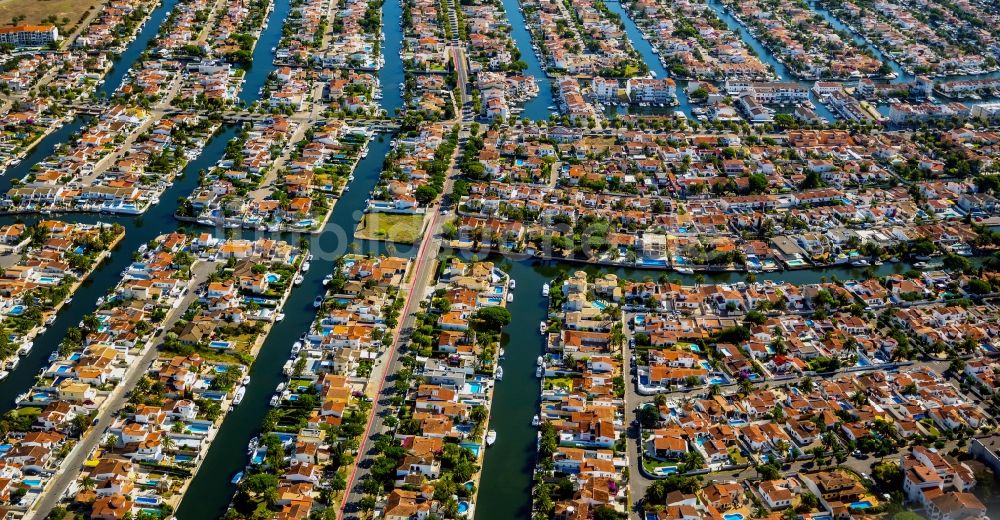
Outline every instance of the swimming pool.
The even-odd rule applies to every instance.
[[[139,496],[134,499],[136,504],[148,506],[153,505],[151,506],[159,505],[160,501],[159,497]]]
[[[746,420],[742,419],[731,419],[728,421],[730,426],[740,426],[748,424]]]
[[[187,424],[187,430],[191,432],[198,433],[207,433],[210,429],[209,425],[205,424]]]
[[[209,343],[209,347],[219,349],[228,349],[232,347],[232,342],[226,341],[212,341]]]
[[[48,276],[41,276],[38,278],[38,282],[42,284],[48,285],[52,285],[56,284],[59,280],[59,279],[54,277]]]
[[[723,519],[726,520],[744,520],[744,515],[741,513],[731,513],[729,514],[723,515]]]
[[[595,300],[592,304],[594,308],[595,308],[602,311],[607,308],[608,305],[606,301],[600,300]]]
[[[460,446],[468,450],[474,454],[474,456],[478,457],[480,453],[481,447],[479,444],[473,443],[461,443]]]
[[[467,392],[475,394],[480,394],[483,390],[483,386],[479,383],[466,383],[465,388]]]
[[[502,287],[498,286],[495,287],[494,288],[494,293],[500,295],[502,295],[504,291],[504,290]]]
[[[21,483],[31,488],[37,488],[41,487],[41,479],[37,478],[30,479],[23,479]]]
[[[189,462],[193,460],[193,456],[189,455],[182,454],[178,454],[174,456],[175,463],[176,462]]]
[[[281,278],[279,274],[273,273],[267,273],[265,276],[265,280],[269,283],[274,283],[278,282]]]
[[[24,313],[26,309],[25,306],[21,305],[14,305],[8,313],[8,315],[15,316],[19,316]]]
[[[468,512],[470,507],[470,504],[466,501],[462,501],[458,503],[458,508],[457,510],[459,514],[464,514]]]
[[[871,502],[867,500],[862,501],[858,501],[850,504],[849,509],[867,509],[873,506]]]

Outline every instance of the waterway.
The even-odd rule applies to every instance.
[[[742,24],[732,16],[719,0],[708,0],[707,4],[731,31],[735,31],[764,64],[771,67],[780,80],[795,82],[810,88],[809,97],[814,107],[815,112],[829,122],[835,121],[836,117],[826,106],[819,102],[818,98],[811,90],[814,82],[797,80],[782,62],[776,58],[770,50],[765,46]]]
[[[635,48],[651,71],[655,73],[657,78],[666,78],[670,76],[658,53],[654,52],[651,44],[643,37],[643,33],[632,19],[627,11],[618,0],[609,0],[604,3],[611,12],[618,14],[623,22],[626,33]],[[695,119],[687,94],[687,81],[675,79],[678,102],[676,109],[684,113],[687,118]]]
[[[314,259],[302,285],[294,289],[284,307],[285,319],[274,326],[264,343],[251,370],[251,378],[242,404],[231,411],[223,423],[203,463],[203,470],[197,474],[177,512],[178,518],[220,518],[226,509],[237,487],[229,482],[231,476],[244,468],[250,460],[245,449],[252,437],[260,433],[260,426],[268,409],[268,402],[277,385],[286,379],[282,372],[282,365],[288,359],[294,339],[309,329],[316,315],[312,300],[323,291],[322,278],[332,272],[334,261],[345,253],[351,252],[347,245],[353,242],[354,229],[360,219],[367,195],[373,188],[380,174],[384,157],[389,150],[390,140],[386,138],[382,141],[374,140],[369,146],[370,154],[358,164],[350,190],[336,203],[331,217],[320,236],[312,238],[311,247]],[[293,242],[296,235],[290,235],[285,239]]]
[[[267,19],[266,25],[259,37],[253,51],[252,63],[247,69],[239,99],[248,106],[261,98],[261,90],[269,76],[277,67],[273,62],[273,49],[277,47],[281,39],[284,21],[288,19],[290,8],[290,0],[274,0],[272,10]]]
[[[104,82],[98,89],[98,94],[103,97],[111,97],[121,85],[129,71],[145,51],[150,41],[154,39],[167,16],[178,0],[163,0],[160,4],[151,14],[143,26],[136,38],[115,61],[111,69],[105,77]]]
[[[6,193],[11,187],[12,180],[19,180],[29,173],[34,165],[50,156],[57,145],[67,142],[73,134],[81,130],[85,122],[85,118],[76,117],[51,133],[38,142],[19,163],[3,172],[0,178],[0,194]]]
[[[523,111],[519,116],[533,120],[541,120],[548,119],[555,111],[548,107],[555,107],[556,104],[552,94],[552,82],[542,66],[532,45],[532,38],[518,0],[502,0],[511,28],[511,35],[520,53],[520,60],[527,64],[526,72],[534,78],[539,88],[538,94],[523,104]]]
[[[506,271],[516,280],[515,299],[507,305],[513,324],[505,329],[503,340],[505,353],[503,381],[496,384],[489,428],[497,431],[497,442],[487,450],[476,508],[476,520],[506,520],[516,518],[530,518],[532,480],[535,463],[537,428],[530,426],[531,418],[538,413],[540,398],[540,382],[534,376],[536,358],[544,353],[542,339],[537,330],[537,324],[547,316],[547,303],[541,295],[542,286],[563,272],[613,273],[623,278],[639,280],[649,277],[656,280],[664,272],[660,270],[604,267],[563,262],[479,255],[496,263],[497,267]],[[757,280],[773,280],[799,284],[819,282],[822,278],[856,279],[864,278],[864,268],[839,268],[763,273],[756,273]],[[744,273],[705,273],[703,283],[731,283],[746,280]],[[905,272],[910,267],[902,263],[875,266],[876,276]],[[697,283],[696,276],[667,272],[668,277],[690,285]],[[446,251],[446,255],[456,254],[468,258],[473,255],[460,251]]]
[[[183,174],[161,196],[161,204],[152,207],[142,216],[137,218],[87,214],[56,215],[48,218],[63,219],[75,222],[91,223],[99,221],[121,223],[126,229],[126,236],[118,245],[108,261],[95,271],[73,296],[73,301],[61,309],[52,325],[34,340],[34,346],[29,355],[21,359],[19,367],[0,383],[0,414],[14,407],[14,398],[34,385],[36,374],[44,367],[51,352],[58,348],[68,329],[77,325],[85,315],[96,310],[96,300],[103,296],[121,280],[121,273],[131,261],[131,254],[158,235],[176,228],[174,217],[178,197],[189,195],[198,184],[198,171],[215,163],[224,153],[226,141],[236,135],[235,128],[227,128],[210,141],[200,155],[186,166]],[[31,223],[36,221],[39,217],[0,216],[0,226],[20,221]]]
[[[393,117],[403,106],[403,97],[400,87],[405,84],[404,69],[400,55],[403,37],[401,0],[384,0],[382,14],[383,31],[386,37],[381,46],[384,64],[379,71],[379,82],[382,92],[381,106],[389,117]]]

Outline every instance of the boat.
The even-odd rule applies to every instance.
[[[539,416],[537,414],[535,415],[534,415],[532,420],[531,423],[532,426],[539,426],[541,421],[540,420]]]
[[[495,376],[495,380],[498,381],[502,381],[503,375],[503,370],[501,366],[496,367]]]
[[[64,304],[68,305],[69,304],[72,302],[72,297],[68,297],[64,302]]]
[[[306,258],[306,262],[311,262],[314,258],[313,254],[309,253]]]
[[[297,341],[293,344],[292,351],[294,353],[296,353],[300,351],[303,345],[301,341]]]
[[[245,386],[240,385],[235,391],[232,405],[239,405],[242,401],[244,397],[246,390]]]
[[[57,360],[59,356],[59,355],[58,351],[53,351],[50,355],[47,362],[51,363]]]
[[[332,280],[333,279],[333,275],[331,274],[327,274],[323,279],[322,284],[325,286],[329,284]]]
[[[541,321],[539,326],[539,330],[541,334],[545,334],[547,330],[547,325],[545,321]]]
[[[514,297],[513,293],[509,292],[508,293],[506,299],[507,302],[512,302],[514,298]]]
[[[313,304],[314,308],[319,308],[323,303],[323,296],[317,296],[314,300]]]
[[[693,275],[694,273],[693,269],[692,269],[688,267],[676,267],[675,270],[680,274],[689,275]]]
[[[282,313],[279,313],[275,315],[275,319],[274,320],[275,322],[279,322],[283,320],[285,317],[286,316]]]
[[[250,375],[248,374],[243,377],[241,381],[241,384],[245,385],[249,384],[250,380]]]
[[[548,283],[547,283],[543,285],[542,289],[542,293],[543,297],[549,297],[550,287]]]
[[[293,280],[293,285],[298,286],[302,284],[304,280],[304,278],[301,274],[297,274]]]
[[[280,400],[281,398],[280,394],[276,394],[274,395],[273,395],[269,403],[271,407],[276,407],[280,404]]]
[[[491,446],[496,442],[497,438],[497,434],[495,430],[489,430],[487,434],[485,439],[486,443],[487,446]]]
[[[508,288],[512,290],[516,288],[516,280],[512,278],[509,280],[508,287]]]
[[[231,482],[233,484],[238,484],[242,479],[244,475],[244,471],[239,471],[232,477]]]
[[[504,359],[505,355],[505,350],[501,347],[498,352],[498,356],[500,359]]]
[[[12,357],[10,361],[6,364],[6,368],[12,370],[16,369],[19,364],[21,358],[17,357]],[[45,370],[43,367],[42,372],[43,374]]]
[[[915,262],[913,265],[914,268],[921,269],[926,269],[929,265],[925,262]]]
[[[536,368],[536,372],[535,374],[536,378],[542,378],[544,374],[544,368],[540,366]]]
[[[536,365],[541,367],[545,365],[545,361],[543,356],[538,356],[536,361]]]
[[[9,371],[4,370],[0,370],[0,380],[2,380],[6,378],[10,373]]]
[[[870,265],[868,261],[865,259],[859,259],[854,261],[853,262],[852,260],[851,265],[855,267],[864,267]]]

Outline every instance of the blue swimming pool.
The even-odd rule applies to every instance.
[[[226,341],[212,341],[209,343],[209,347],[219,349],[228,349],[232,347],[232,342]]]
[[[854,509],[858,510],[863,509],[867,509],[873,506],[871,502],[867,500],[862,501],[858,501],[849,505],[850,509]]]
[[[191,432],[198,433],[207,433],[211,427],[207,424],[187,424],[187,430]]]
[[[265,280],[269,283],[274,283],[278,282],[281,278],[279,274],[273,273],[267,273],[265,276]]]
[[[457,510],[459,514],[464,514],[468,512],[470,507],[470,504],[466,501],[462,501],[458,503],[458,508]]]
[[[189,455],[182,454],[178,454],[174,456],[175,463],[176,462],[189,462],[193,460],[193,456]]]
[[[723,515],[723,519],[726,520],[744,520],[744,515],[741,513],[733,513],[729,514]]]
[[[606,301],[600,300],[595,300],[592,304],[594,308],[595,308],[602,311],[607,308],[608,305]]]
[[[135,503],[141,505],[148,506],[152,506],[159,505],[160,499],[156,497],[143,496],[139,496],[135,498]]]
[[[21,305],[14,305],[8,313],[8,315],[15,316],[19,316],[25,312],[25,306]]]
[[[480,444],[472,443],[461,443],[460,446],[470,451],[477,457],[479,456],[481,448]]]
[[[481,393],[483,390],[483,386],[479,383],[467,383],[465,386],[467,392],[475,394]]]
[[[40,478],[32,478],[30,479],[23,479],[21,483],[31,488],[40,488],[42,483]]]

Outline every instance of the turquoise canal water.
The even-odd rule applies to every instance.
[[[273,0],[273,8],[268,17],[266,27],[262,32],[254,48],[252,64],[247,71],[242,89],[239,95],[239,99],[249,105],[260,99],[260,91],[271,73],[277,68],[273,61],[273,50],[281,40],[283,23],[288,17],[290,9],[290,0]]]
[[[384,64],[379,73],[379,81],[382,91],[381,105],[389,117],[394,116],[403,105],[403,99],[400,87],[405,83],[404,71],[400,55],[402,44],[402,17],[401,0],[383,0],[383,30],[386,38],[382,43],[382,48]]]
[[[538,94],[524,104],[521,116],[533,120],[548,119],[549,115],[556,112],[548,107],[555,107],[555,102],[552,92],[552,84],[532,46],[532,39],[523,13],[520,8],[518,0],[502,0],[512,30],[511,35],[520,53],[520,59],[528,65],[525,73],[534,77],[539,89]]]
[[[178,0],[163,0],[157,8],[153,11],[135,39],[115,61],[112,68],[105,77],[105,81],[98,89],[98,94],[109,97],[121,86],[128,72],[146,49],[150,41],[154,39],[158,33],[160,27]]]

